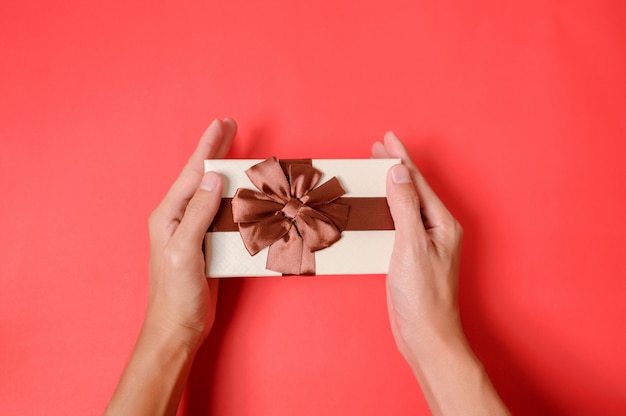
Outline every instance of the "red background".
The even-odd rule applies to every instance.
[[[279,0],[259,2],[39,1],[2,2],[0,13],[0,414],[99,414],[107,404],[135,340],[146,304],[148,247],[147,218],[180,170],[205,127],[215,117],[232,116],[241,128],[230,157],[368,158],[371,144],[392,128],[407,144],[429,181],[465,228],[460,300],[466,333],[506,403],[516,414],[626,414],[625,258],[626,148],[626,10],[623,1],[546,1],[504,2],[492,0],[298,2]],[[181,414],[248,415],[409,415],[429,413],[418,385],[394,346],[387,320],[383,276],[234,279],[223,282],[215,331],[198,356]]]

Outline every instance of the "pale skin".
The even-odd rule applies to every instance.
[[[387,177],[387,200],[397,229],[393,252],[386,281],[388,307],[391,329],[398,348],[412,369],[434,415],[505,415],[509,414],[467,341],[461,325],[457,303],[457,286],[462,235],[462,228],[432,190],[411,160],[405,147],[392,132],[384,135],[384,141],[373,144],[372,155],[377,158],[400,158],[402,163],[391,168]],[[196,352],[210,333],[215,317],[219,279],[206,279],[202,244],[204,235],[219,206],[222,183],[220,176],[213,172],[204,173],[203,159],[224,158],[238,129],[232,119],[216,120],[209,126],[183,170],[149,220],[150,240],[150,290],[148,310],[135,347],[117,388],[104,415],[175,415]]]

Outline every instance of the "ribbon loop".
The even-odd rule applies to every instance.
[[[349,207],[333,202],[346,193],[335,176],[315,189],[322,176],[321,172],[310,165],[302,162],[290,161],[285,172],[276,158],[270,158],[246,170],[247,175],[260,192],[239,188],[232,201],[233,219],[237,222],[240,234],[249,253],[254,255],[264,248],[269,246],[266,268],[285,274],[315,274],[314,252],[328,247],[338,241],[347,224]]]

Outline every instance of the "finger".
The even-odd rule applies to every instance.
[[[388,152],[383,143],[379,142],[375,142],[373,145],[371,150],[373,159],[374,158],[389,158],[391,157]]]
[[[229,118],[225,118],[223,121],[223,136],[220,144],[218,148],[213,155],[212,155],[206,159],[214,158],[219,159],[225,157],[230,149],[232,143],[237,131],[237,124],[233,119]]]
[[[411,177],[411,173],[405,165],[398,164],[391,167],[387,175],[386,188],[387,199],[394,224],[395,231],[394,244],[389,266],[386,284],[387,290],[387,300],[391,319],[411,320],[415,314],[410,306],[419,300],[419,295],[416,291],[416,271],[422,259],[427,258],[430,241],[420,215],[420,201]]]
[[[166,218],[166,220],[174,220],[179,221],[182,217],[189,201],[196,191],[204,175],[204,160],[212,157],[220,146],[224,133],[223,122],[216,118],[209,126],[203,134],[196,148],[171,188],[170,188],[158,209]]]
[[[205,234],[219,207],[221,198],[222,184],[221,177],[216,172],[207,172],[203,178],[201,184],[189,202],[179,225],[172,237],[171,242],[174,246],[183,247],[183,249],[191,251],[200,247],[204,238]]]
[[[227,118],[223,120],[215,119],[209,126],[203,134],[197,146],[174,185],[173,188],[180,184],[180,190],[186,204],[195,191],[204,173],[204,160],[224,157],[230,149],[237,130],[237,126],[234,120]]]
[[[384,137],[384,146],[390,156],[400,158],[404,164],[409,170],[420,201],[426,229],[429,229],[452,223],[453,217],[432,189],[411,159],[404,145],[393,132],[387,132]]]
[[[386,192],[388,203],[396,231],[396,243],[401,242],[404,244],[410,244],[415,237],[419,238],[425,242],[426,230],[420,214],[420,200],[417,192],[412,180],[410,171],[406,166],[399,164],[391,167],[387,175]]]
[[[202,135],[196,148],[188,160],[186,167],[192,169],[203,168],[203,160],[213,158],[220,146],[223,139],[225,129],[224,125],[224,121],[216,118],[210,124]]]

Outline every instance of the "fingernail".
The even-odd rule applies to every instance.
[[[201,183],[200,188],[208,191],[212,191],[216,188],[218,179],[217,174],[214,172],[207,172],[204,176]]]
[[[394,140],[398,141],[399,139],[397,135],[396,136],[395,132],[390,130],[390,131],[387,132],[388,136]]]
[[[209,128],[214,128],[221,123],[221,120],[218,118],[216,118],[210,123]]]
[[[396,165],[391,168],[391,173],[392,179],[394,183],[399,184],[410,183],[411,181],[410,175],[408,169],[403,165]]]

